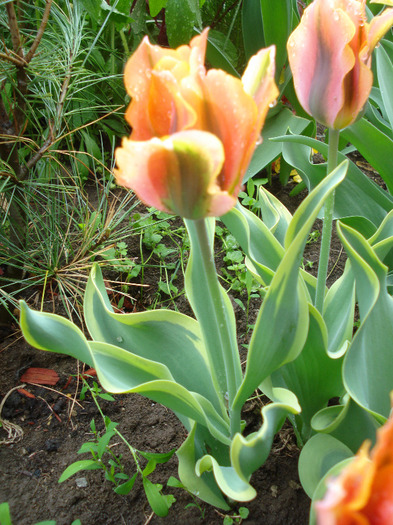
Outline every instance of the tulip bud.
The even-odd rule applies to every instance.
[[[371,55],[375,46],[393,24],[393,9],[388,9],[368,23],[365,10],[366,0],[314,0],[305,10],[300,23],[288,39],[288,56],[293,76],[296,93],[303,108],[318,121],[329,128],[338,130],[346,127],[355,122],[366,103],[372,87],[373,79],[371,68]]]

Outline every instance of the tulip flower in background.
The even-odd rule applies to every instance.
[[[279,93],[274,81],[274,47],[264,49],[252,58],[241,80],[230,75],[221,70],[205,70],[204,61],[208,33],[206,29],[202,34],[194,38],[189,45],[173,50],[151,45],[146,36],[126,65],[124,77],[127,92],[133,98],[125,116],[132,129],[131,138],[123,140],[122,147],[116,150],[116,160],[118,168],[115,172],[118,184],[135,190],[142,201],[163,211],[171,212],[190,219],[222,215],[235,205],[245,172],[251,159],[270,105],[274,102]]]
[[[372,87],[373,79],[371,68],[371,55],[376,45],[393,24],[393,9],[387,9],[380,15],[375,17],[368,24],[365,10],[366,0],[314,0],[305,10],[300,23],[288,40],[288,55],[297,96],[304,109],[320,123],[331,129],[340,130],[355,122],[366,103]]]
[[[328,488],[323,500],[315,504],[318,525],[389,525],[393,523],[393,418],[390,418],[385,425],[377,431],[377,443],[369,455],[370,444],[368,441],[363,444],[355,458],[340,474],[337,478],[328,481]]]
[[[297,97],[303,108],[319,122],[329,129],[328,173],[336,168],[340,130],[355,122],[364,108],[372,87],[371,54],[378,42],[393,24],[393,9],[387,9],[368,24],[365,9],[367,0],[314,0],[304,11],[300,23],[290,36],[287,43],[288,55]],[[324,303],[328,263],[332,230],[334,203],[334,194],[325,202],[324,217],[315,304],[316,308],[322,313]]]

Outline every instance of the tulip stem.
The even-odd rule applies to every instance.
[[[322,233],[320,255],[318,271],[316,292],[315,301],[315,306],[320,313],[323,314],[323,310],[326,286],[329,257],[333,223],[334,204],[335,192],[332,192],[330,196],[326,199],[324,207],[324,215]],[[339,130],[329,129],[329,146],[328,151],[327,174],[331,173],[337,166],[339,138]]]
[[[191,251],[186,273],[186,293],[200,326],[204,341],[212,379],[216,389],[226,409],[230,414],[232,403],[242,380],[242,376],[240,360],[236,338],[236,325],[232,306],[226,293],[219,283],[215,264],[213,247],[214,219],[202,219],[200,220],[185,220],[191,243]],[[240,431],[240,428],[235,428],[232,432]]]

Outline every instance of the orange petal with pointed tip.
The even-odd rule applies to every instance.
[[[374,17],[371,21],[369,27],[368,36],[367,40],[370,54],[378,43],[393,25],[393,9],[389,8],[384,10],[381,15]]]

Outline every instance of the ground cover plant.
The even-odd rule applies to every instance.
[[[185,291],[193,316],[164,308],[120,314],[112,306],[99,265],[93,265],[84,296],[84,320],[91,339],[69,320],[50,313],[36,311],[21,301],[21,327],[26,340],[38,349],[70,355],[93,367],[103,388],[114,394],[138,393],[172,410],[186,429],[186,438],[177,451],[179,484],[197,498],[228,513],[233,502],[246,503],[257,497],[251,477],[268,458],[274,438],[288,418],[301,448],[299,475],[304,489],[312,500],[309,523],[391,522],[391,495],[382,487],[391,484],[391,395],[393,374],[391,272],[393,199],[390,194],[391,172],[376,155],[377,144],[391,152],[391,96],[387,87],[392,72],[391,49],[393,10],[359,0],[315,0],[305,7],[298,2],[237,4],[242,16],[246,69],[241,77],[228,73],[233,67],[224,52],[218,55],[226,70],[204,67],[209,30],[198,31],[189,44],[172,49],[153,44],[144,36],[125,66],[125,86],[131,101],[124,115],[132,131],[116,151],[116,183],[133,190],[144,203],[162,213],[182,216],[190,244],[181,244],[180,253],[188,252]],[[214,236],[217,216],[245,255],[244,267],[260,287],[262,301],[248,345],[246,364],[242,368],[233,307],[218,278],[214,261]],[[293,215],[266,189],[248,184],[249,197],[259,216],[236,201],[242,185],[279,157],[282,183],[295,168],[309,192]],[[303,254],[316,218],[323,218],[321,249],[316,277],[304,270]],[[348,258],[342,276],[326,288],[333,222]],[[249,433],[243,420],[244,407],[256,389],[272,401],[261,409],[262,425]],[[371,164],[377,162],[386,190],[375,184],[345,155],[354,149],[346,141],[350,140]],[[148,3],[153,17],[166,8],[169,43],[176,44],[173,39],[173,2]],[[166,255],[161,233],[147,230],[144,239],[158,256]],[[203,1],[184,16],[202,30]],[[259,24],[261,42],[251,41],[247,29]],[[316,121],[326,129],[326,143],[315,139]],[[171,278],[160,289],[168,295],[179,293]],[[321,153],[327,162],[312,163],[312,148]],[[169,504],[151,508],[161,516],[168,514]],[[372,54],[378,42],[376,72],[372,74]],[[251,280],[243,275],[247,293],[251,295]],[[370,457],[366,440],[376,443]],[[279,30],[272,31],[272,21],[280,19]],[[263,142],[255,150],[262,127]]]

